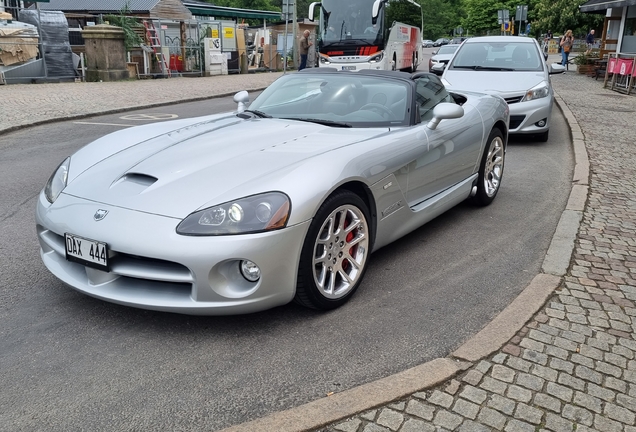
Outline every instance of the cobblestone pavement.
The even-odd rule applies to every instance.
[[[553,431],[636,432],[636,149],[633,120],[636,109],[636,96],[629,96],[603,89],[602,82],[571,71],[552,78],[555,89],[575,116],[583,131],[591,166],[590,193],[567,276],[544,308],[498,353],[477,363],[457,377],[439,386],[326,427],[323,431],[357,432],[498,431],[514,432]]]
[[[180,78],[124,81],[118,82],[94,83],[17,84],[0,86],[0,133],[21,126],[26,126],[60,118],[69,118],[155,105],[182,102],[188,100],[204,99],[224,94],[230,94],[243,90],[255,90],[264,88],[280,76],[280,72],[192,78]]]

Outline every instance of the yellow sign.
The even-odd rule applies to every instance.
[[[224,38],[234,38],[234,28],[229,27],[225,27],[223,28],[224,34]]]
[[[211,37],[214,38],[218,38],[219,36],[219,30],[217,29],[212,29],[211,33]]]

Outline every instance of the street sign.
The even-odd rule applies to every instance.
[[[281,19],[285,20],[286,19],[288,20],[293,19],[294,4],[295,0],[284,0],[282,4],[282,8]]]
[[[516,5],[516,10],[515,21],[523,21],[527,20],[527,16],[528,6],[526,5],[518,5],[517,7]]]

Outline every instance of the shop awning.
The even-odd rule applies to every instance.
[[[610,8],[616,8],[636,5],[636,0],[590,0],[585,3],[579,7],[580,12],[593,13],[606,10]]]
[[[266,11],[225,7],[218,6],[202,2],[188,1],[183,1],[184,6],[194,15],[202,16],[234,18],[253,19],[272,19],[281,20],[281,13],[276,11]]]

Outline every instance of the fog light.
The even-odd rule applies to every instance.
[[[245,279],[251,282],[256,282],[260,279],[261,275],[261,271],[259,267],[254,263],[248,260],[243,260],[240,264],[241,273]]]
[[[545,119],[543,119],[535,123],[536,126],[539,127],[544,127],[547,123],[547,118]]]

